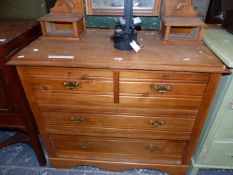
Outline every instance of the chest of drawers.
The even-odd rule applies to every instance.
[[[194,45],[163,45],[158,38],[157,34],[142,32],[141,36],[145,43],[145,48],[139,53],[120,51],[115,50],[109,40],[111,33],[102,30],[98,31],[88,31],[81,41],[57,41],[40,38],[14,57],[9,64],[16,65],[19,74],[49,154],[49,160],[54,167],[70,167],[80,165],[89,165],[111,170],[120,170],[138,168],[146,168],[157,169],[178,175],[185,174],[188,164],[207,113],[221,74],[227,71],[222,63],[203,45],[198,46]],[[49,55],[55,55],[56,57],[73,56],[75,59],[48,59]],[[185,61],[189,56],[190,62]],[[39,52],[34,52],[35,47]],[[24,58],[20,58],[23,54]]]
[[[32,41],[41,35],[39,25],[35,21],[31,20],[0,19],[0,128],[10,130],[16,131],[16,134],[4,141],[0,143],[0,148],[4,147],[13,143],[21,142],[28,143],[34,150],[36,154],[39,161],[40,165],[45,165],[46,163],[45,157],[38,138],[38,131],[34,120],[31,111],[15,68],[5,65],[11,56],[21,49],[27,45]]]
[[[190,169],[190,175],[195,175],[201,167],[203,169],[208,169],[212,168],[217,169],[233,169],[233,162],[232,158],[233,152],[233,134],[232,130],[233,118],[233,78],[232,74],[222,77],[222,78],[209,113],[206,121],[205,126],[200,137],[198,144],[192,158]],[[219,58],[224,61],[233,74],[233,61],[232,56],[233,52],[232,49],[233,35],[222,29],[217,28],[213,28],[207,30],[204,37],[204,41]]]

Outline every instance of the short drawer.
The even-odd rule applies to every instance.
[[[113,94],[113,81],[111,80],[84,80],[77,78],[63,78],[56,77],[58,78],[42,78],[44,79],[38,78],[32,78],[30,79],[31,85],[33,92],[53,93],[71,93],[69,94],[76,93],[83,93],[87,92],[94,93],[104,93]]]
[[[228,141],[226,140],[232,140],[233,138],[233,132],[230,131],[232,131],[233,117],[233,110],[225,110],[223,114],[222,113],[221,121],[218,127],[218,129],[216,133],[214,138],[217,139],[224,140]],[[232,145],[233,147],[233,144]]]
[[[209,77],[209,74],[199,73],[168,72],[150,71],[122,71],[120,74],[120,82],[119,86],[120,92],[119,97],[121,105],[125,106],[148,107],[162,109],[177,109],[198,110],[201,104],[203,96],[204,95]]]
[[[79,128],[85,127],[88,128],[114,128],[129,129],[146,130],[150,130],[154,131],[158,130],[181,131],[192,131],[193,126],[195,121],[195,118],[173,116],[166,117],[164,116],[140,116],[118,115],[97,114],[77,113],[55,112],[51,112],[43,111],[43,117],[49,127],[53,125],[58,126],[63,126]]]
[[[206,151],[207,151],[205,158],[201,161],[203,161],[202,163],[204,164],[213,166],[214,165],[217,167],[223,168],[226,167],[232,167],[233,165],[233,143],[229,141],[229,142],[218,140],[214,140],[212,144],[208,147]]]
[[[189,73],[181,73],[173,72],[174,73],[167,72],[161,72],[153,71],[155,72],[146,71],[148,72],[142,71],[133,72],[135,71],[128,72],[123,70],[120,74],[120,94],[136,94],[146,96],[172,96],[176,97],[183,96],[203,96],[206,88],[209,76],[208,74],[196,73],[195,74]]]
[[[178,141],[174,141],[152,140],[145,140],[116,138],[98,137],[75,136],[65,135],[51,135],[50,137],[53,144],[54,149],[56,153],[62,155],[66,155],[79,156],[80,153],[87,152],[95,154],[96,153],[100,153],[104,154],[109,153],[117,155],[118,154],[123,154],[143,156],[148,155],[166,155],[181,156],[183,153],[187,142]]]
[[[109,93],[113,94],[113,74],[111,71],[105,70],[80,69],[76,68],[42,68],[32,67],[27,69],[29,75],[29,79],[31,83],[32,89],[34,92],[61,93],[75,93],[88,92],[93,93],[97,92],[101,93],[102,92]]]

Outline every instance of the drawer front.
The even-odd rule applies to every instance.
[[[83,93],[87,92],[92,93],[98,93],[113,94],[113,81],[111,80],[83,80],[76,78],[69,78],[65,79],[59,78],[54,78],[48,77],[50,78],[42,78],[44,79],[38,78],[31,78],[30,80],[33,92],[53,93],[67,93],[71,94],[76,93]]]
[[[119,104],[114,103],[114,99],[119,94],[113,93],[114,87],[113,77],[113,72],[108,70],[67,68],[48,68],[32,67],[27,69],[33,90],[40,105],[48,104],[61,105],[77,105],[100,106],[126,107],[149,108],[183,110],[198,110],[201,104],[203,95],[209,76],[208,74],[173,73],[153,72],[147,71],[143,72],[125,71],[120,72],[119,97]]]
[[[149,155],[171,155],[178,156],[182,155],[186,145],[186,142],[173,141],[148,140],[126,139],[118,139],[102,137],[95,137],[75,136],[55,135],[51,135],[51,140],[54,146],[55,152],[62,152],[65,154],[74,154],[78,156],[81,152],[102,153],[126,154]]]
[[[202,101],[203,96],[206,88],[209,77],[209,75],[200,73],[195,74],[189,73],[175,73],[173,72],[169,73],[161,72],[139,71],[135,72],[131,71],[124,71],[120,73],[120,104],[127,106],[149,107],[165,109],[183,109],[198,110]]]
[[[215,135],[215,139],[228,140],[233,140],[233,132],[230,131],[232,131],[233,117],[233,110],[226,110],[223,115],[221,121],[221,122],[217,131]]]
[[[31,84],[33,92],[56,93],[80,93],[84,92],[93,93],[108,93],[113,94],[113,73],[107,70],[103,71],[103,70],[80,69],[75,68],[28,68],[27,70],[29,73],[29,77]]]
[[[31,86],[39,105],[53,104],[56,105],[88,105],[86,106],[99,105],[103,106],[105,105],[109,105],[113,103],[113,75],[112,71],[95,69],[63,68],[55,68],[33,67],[26,68],[27,69]]]
[[[194,124],[195,120],[194,118],[180,117],[170,116],[172,117],[161,117],[155,116],[151,117],[147,116],[136,116],[116,115],[98,114],[76,113],[54,112],[48,112],[44,111],[43,115],[48,127],[53,125],[58,126],[64,126],[77,128],[115,128],[128,129],[147,130],[156,131],[160,130],[171,131],[191,131]]]
[[[219,166],[226,167],[232,167],[233,165],[233,144],[232,142],[228,142],[215,140],[207,150],[208,150],[208,152],[203,160],[203,163],[209,165],[216,165],[218,168]]]

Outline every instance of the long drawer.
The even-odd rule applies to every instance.
[[[146,139],[158,139],[181,140],[189,140],[195,120],[194,118],[169,117],[165,117],[133,116],[119,115],[97,114],[78,113],[60,112],[53,112],[43,111],[42,114],[47,127],[47,132],[53,134],[73,134],[91,136],[121,137]]]
[[[115,159],[124,157],[125,161],[129,157],[134,157],[137,159],[148,159],[154,161],[156,160],[156,156],[161,156],[164,160],[168,157],[172,157],[178,161],[182,157],[184,150],[186,146],[186,142],[178,141],[149,140],[128,139],[124,139],[103,137],[90,137],[70,135],[69,136],[63,135],[52,135],[50,136],[54,149],[57,156],[62,157],[76,158],[84,155],[89,156],[90,159],[95,159],[95,155],[100,155],[99,160],[103,156],[107,154],[109,159],[110,157]]]
[[[126,129],[149,130],[155,131],[162,130],[169,131],[192,131],[195,120],[194,118],[190,118],[183,116],[184,117],[172,116],[140,116],[118,115],[96,114],[80,113],[60,112],[56,112],[44,111],[43,114],[44,119],[49,127],[53,125],[58,126],[64,126],[78,128],[117,128]]]

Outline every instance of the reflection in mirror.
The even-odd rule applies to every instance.
[[[112,15],[114,16],[123,15],[124,0],[85,0],[86,2],[86,14],[89,15]],[[159,15],[160,5],[160,1],[162,0],[133,0],[134,12],[133,10],[134,16],[157,16]]]
[[[124,0],[93,0],[92,4],[93,8],[103,8],[101,9],[108,8],[123,8],[124,6]],[[141,9],[140,8],[146,9],[144,8],[153,9],[154,5],[154,0],[133,0],[133,5],[135,9],[137,8]]]

